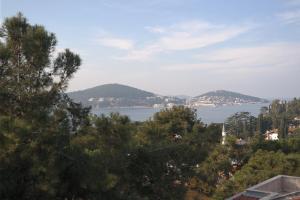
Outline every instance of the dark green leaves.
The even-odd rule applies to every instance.
[[[80,58],[77,54],[73,54],[69,49],[66,49],[64,53],[59,53],[59,54],[54,63],[54,68],[53,73],[61,78],[61,81],[64,81],[72,77],[72,76],[78,69],[81,63],[81,59]]]

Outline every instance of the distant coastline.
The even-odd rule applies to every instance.
[[[223,104],[204,104],[196,106],[192,106],[187,104],[180,105],[182,106],[195,109],[199,108],[212,107],[220,107],[233,106],[237,106],[259,104],[263,104],[265,103],[257,102],[250,102],[248,103],[241,103]],[[112,106],[110,107],[92,107],[95,109],[151,109],[155,108],[160,109],[170,108],[172,107],[165,106],[161,107],[145,106]],[[179,105],[175,105],[173,106],[177,106]]]
[[[249,112],[255,116],[259,114],[261,107],[268,106],[268,103],[258,103],[254,104],[248,104],[234,105],[218,106],[214,107],[206,106],[191,108],[196,110],[197,115],[201,120],[203,122],[207,124],[214,123],[223,123],[228,117],[237,112]],[[161,108],[143,107],[137,106],[139,107],[122,107],[100,108],[92,108],[91,112],[94,114],[99,115],[103,114],[107,116],[111,113],[119,113],[122,115],[126,115],[133,121],[143,121],[147,120],[155,114],[155,113],[160,111],[166,108]]]
[[[230,91],[222,90],[218,90],[209,92],[193,97],[189,97],[183,98],[183,94],[180,97],[176,96],[168,96],[160,95],[150,92],[136,88],[124,85],[118,84],[106,84],[84,90],[68,93],[69,97],[75,101],[75,102],[79,102],[86,106],[90,106],[93,108],[171,108],[174,106],[184,106],[192,108],[205,107],[212,107],[234,105],[250,104],[261,103],[265,103],[269,102],[268,100],[252,96]]]

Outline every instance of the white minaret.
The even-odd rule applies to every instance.
[[[226,144],[225,143],[226,138],[226,134],[227,134],[225,130],[225,125],[223,122],[222,135],[222,145]]]

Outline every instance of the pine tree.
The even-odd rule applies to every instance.
[[[281,118],[280,122],[279,133],[279,138],[283,139],[287,137],[288,133],[288,128],[287,119],[285,115]]]
[[[38,113],[39,111],[49,109],[61,97],[61,93],[66,89],[68,81],[78,69],[81,63],[80,57],[67,49],[63,52],[58,54],[57,58],[52,59],[57,41],[55,35],[45,30],[44,26],[38,25],[32,25],[28,23],[26,18],[20,13],[13,17],[5,19],[0,32],[0,94],[1,103],[0,108],[1,113],[5,113],[15,116],[24,116],[34,112]]]

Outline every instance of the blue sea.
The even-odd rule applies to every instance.
[[[207,124],[212,123],[221,123],[225,121],[226,119],[232,115],[237,112],[250,112],[253,116],[257,116],[260,112],[260,108],[264,106],[268,106],[270,104],[266,103],[268,104],[253,104],[233,105],[213,107],[201,107],[197,108],[197,117],[201,119],[201,121]],[[99,115],[101,114],[108,115],[112,112],[117,112],[123,115],[125,115],[129,116],[131,120],[136,121],[144,121],[152,117],[154,113],[158,112],[162,109],[158,108],[138,108],[132,107],[134,108],[104,108],[92,109],[92,113]]]

